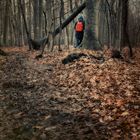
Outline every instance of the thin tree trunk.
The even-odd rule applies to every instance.
[[[134,56],[133,55],[132,47],[131,44],[128,32],[128,5],[129,1],[127,0],[125,0],[123,3],[123,8],[124,12],[123,10],[123,15],[124,23],[123,21],[124,28],[124,32],[123,36],[124,34],[123,38],[124,36],[123,40],[124,38],[124,43],[122,44],[126,45],[124,44],[128,44],[128,45],[130,52],[130,57]]]
[[[39,37],[42,37],[43,33],[42,27],[44,26],[42,26],[43,22],[42,23],[43,19],[42,17],[43,11],[43,0],[39,0]]]
[[[39,39],[39,0],[33,0],[34,4],[33,2],[34,10],[34,16],[33,14],[34,18],[34,39],[37,39],[35,40]]]
[[[21,0],[19,0],[19,4],[21,11],[21,13],[22,15],[25,28],[28,40],[29,48],[31,51],[32,47],[31,40],[31,36],[28,30],[27,24],[25,16],[23,9]]]
[[[7,39],[8,41],[7,37],[8,33],[7,35],[8,31],[8,25],[9,11],[9,0],[6,0],[6,3],[4,17],[5,15],[4,20],[4,24],[3,37],[3,41],[4,45],[7,45]]]

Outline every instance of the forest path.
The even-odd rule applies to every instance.
[[[57,70],[57,64],[61,62],[62,57],[60,56],[56,58],[53,56],[57,54],[50,55],[38,61],[33,59],[34,55],[30,57],[30,53],[20,51],[14,52],[14,51],[2,61],[6,61],[1,64],[1,73],[0,94],[1,98],[0,109],[0,119],[1,125],[0,130],[0,139],[3,140],[28,139],[26,140],[37,139],[44,139],[41,137],[46,137],[46,139],[79,139],[87,137],[96,137],[97,133],[96,130],[93,134],[90,124],[87,128],[88,123],[94,122],[94,126],[98,122],[87,115],[77,116],[76,112],[82,109],[86,99],[80,97],[77,93],[71,91],[65,86],[58,86],[54,80],[53,81],[55,71]],[[79,132],[79,127],[81,128],[81,132]],[[86,132],[89,135],[85,135]]]
[[[60,62],[70,52],[65,52],[45,53],[44,58],[37,60],[34,59],[36,53],[14,48],[15,49],[9,51],[9,55],[6,57],[0,58],[0,74],[1,78],[0,87],[0,140],[45,140],[43,139],[51,140],[79,140],[108,139],[112,137],[120,138],[132,138],[134,133],[137,137],[139,133],[139,127],[135,127],[140,123],[138,113],[139,115],[139,89],[140,91],[139,82],[140,74],[139,67],[139,63],[135,63],[140,60],[138,57],[134,64],[128,64],[123,62],[110,60],[104,64],[97,64],[93,61],[86,58],[83,58],[76,62],[64,65]]]

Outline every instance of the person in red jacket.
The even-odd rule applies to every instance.
[[[75,47],[79,48],[80,47],[83,45],[81,44],[83,39],[85,27],[85,23],[83,18],[81,15],[78,19],[78,20],[75,24],[75,28],[74,26],[75,31],[76,45]]]

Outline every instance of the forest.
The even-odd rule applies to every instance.
[[[0,0],[0,140],[140,140],[140,0]]]

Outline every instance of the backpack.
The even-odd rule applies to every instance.
[[[84,27],[83,22],[78,21],[76,24],[75,30],[78,32],[79,32],[83,31]]]

